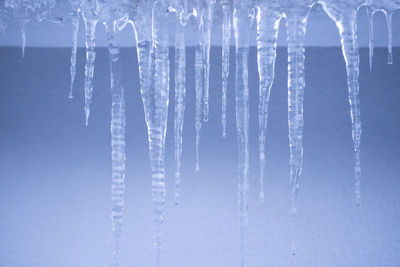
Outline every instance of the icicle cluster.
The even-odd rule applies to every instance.
[[[336,24],[340,35],[343,54],[346,63],[355,165],[355,197],[357,206],[361,206],[361,191],[360,187],[361,169],[360,151],[361,143],[361,125],[359,91],[359,56],[357,38],[357,13],[360,7],[366,5],[370,34],[369,47],[370,67],[372,71],[374,46],[373,15],[380,11],[386,15],[388,30],[388,63],[393,64],[392,47],[392,13],[400,7],[400,0],[176,0],[68,0],[69,8],[64,17],[56,17],[52,13],[57,5],[66,4],[63,0],[5,0],[0,3],[0,32],[4,32],[8,20],[17,19],[22,33],[22,55],[24,55],[26,38],[26,24],[31,20],[61,22],[70,21],[72,25],[72,41],[69,98],[73,98],[73,91],[76,69],[77,37],[81,16],[85,26],[86,63],[84,84],[86,124],[88,124],[93,93],[94,68],[96,55],[95,46],[96,26],[100,23],[106,27],[109,48],[112,104],[111,117],[112,173],[112,218],[115,243],[114,252],[114,266],[118,266],[123,220],[125,177],[125,100],[117,33],[127,25],[133,25],[137,49],[141,92],[147,125],[152,176],[152,196],[155,231],[154,240],[157,256],[157,265],[161,266],[162,231],[165,213],[165,144],[169,98],[169,39],[168,18],[172,13],[176,19],[175,40],[175,116],[174,120],[175,150],[175,200],[178,204],[181,176],[182,134],[184,123],[186,76],[185,28],[188,23],[196,24],[197,42],[195,48],[195,79],[196,101],[195,109],[196,153],[195,171],[199,173],[199,153],[202,122],[207,122],[209,117],[210,59],[211,35],[215,6],[220,5],[222,20],[222,135],[226,137],[226,99],[229,75],[231,31],[234,32],[236,63],[235,87],[236,107],[236,124],[238,136],[238,204],[240,239],[240,266],[246,266],[246,236],[248,220],[249,166],[249,103],[248,58],[253,19],[257,28],[257,58],[259,77],[259,148],[260,202],[264,201],[264,185],[268,112],[269,98],[275,75],[275,65],[279,25],[282,19],[286,21],[288,52],[288,114],[290,157],[291,211],[293,238],[292,255],[296,254],[295,234],[297,211],[297,195],[303,166],[303,104],[305,87],[305,37],[309,12],[318,3]]]

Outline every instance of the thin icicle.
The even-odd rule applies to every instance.
[[[257,17],[257,57],[259,77],[259,126],[260,130],[259,139],[259,148],[260,188],[260,202],[264,202],[264,181],[265,159],[266,131],[268,116],[268,107],[271,89],[275,73],[275,66],[277,43],[279,25],[281,18],[281,14],[280,14],[269,7],[262,6],[259,10]]]
[[[175,141],[175,204],[178,204],[180,181],[181,159],[182,151],[182,135],[184,119],[185,104],[186,76],[186,63],[185,40],[185,33],[184,35],[185,28],[178,19],[175,40],[175,119],[174,123]]]
[[[25,54],[26,40],[26,25],[28,21],[27,19],[24,19],[20,21],[21,38],[22,42],[21,48],[22,50],[22,56],[23,58]]]
[[[309,9],[302,7],[303,8],[293,9],[287,16],[286,22],[287,28],[288,50],[288,114],[289,134],[290,156],[290,178],[292,195],[291,198],[291,218],[292,238],[293,238],[291,251],[292,255],[296,255],[296,244],[295,240],[297,220],[297,197],[299,182],[301,175],[303,163],[303,126],[304,122],[303,113],[303,104],[305,84],[305,69],[304,65],[305,59],[305,39],[306,27]]]
[[[240,267],[246,267],[247,239],[248,215],[249,170],[249,97],[248,74],[249,34],[250,29],[248,2],[240,0],[234,0],[233,25],[235,34],[236,48],[236,86],[235,90],[236,106],[236,120],[238,139],[238,206],[239,218],[240,240]]]
[[[370,71],[372,71],[373,65],[374,46],[374,11],[371,7],[367,7],[367,10],[366,8],[369,24],[369,63]]]
[[[393,60],[392,45],[392,13],[391,11],[384,13],[386,14],[386,18],[388,31],[388,64],[393,64]]]
[[[229,74],[230,46],[231,24],[231,15],[230,0],[222,0],[221,2],[223,15],[222,30],[222,125],[223,131],[222,136],[226,138],[226,105],[227,100],[228,78]]]
[[[195,82],[196,100],[195,119],[196,141],[196,152],[195,173],[199,173],[199,149],[200,143],[201,123],[202,109],[201,111],[203,96],[203,69],[204,71],[203,64],[203,47],[201,43],[196,46],[195,57]]]
[[[86,33],[85,45],[86,47],[86,54],[85,77],[85,82],[84,86],[85,96],[85,110],[86,126],[88,123],[90,112],[90,106],[92,102],[93,88],[94,66],[96,53],[95,50],[95,32],[96,26],[98,21],[84,18]]]
[[[209,117],[209,88],[210,80],[209,82],[210,64],[210,59],[211,37],[211,32],[213,21],[213,11],[215,3],[215,0],[207,0],[207,5],[203,20],[203,25],[202,23],[203,29],[202,33],[203,35],[203,51],[204,65],[203,69],[204,73],[204,79],[203,83],[204,89],[204,116],[203,118],[206,123]]]
[[[71,18],[72,30],[72,46],[71,57],[70,74],[71,78],[70,85],[69,98],[72,99],[73,97],[73,88],[75,79],[76,71],[76,63],[77,47],[78,41],[79,21],[79,10],[77,10],[73,15]]]
[[[357,206],[361,206],[361,186],[360,182],[361,174],[360,149],[361,143],[361,134],[362,130],[361,125],[359,92],[359,58],[357,38],[356,13],[354,10],[349,16],[338,25],[340,32],[343,54],[346,62],[349,96],[349,100],[351,112],[352,124],[352,134],[354,145],[355,171],[355,199]]]
[[[112,215],[114,238],[114,266],[118,266],[119,262],[120,246],[123,227],[124,193],[125,195],[125,99],[124,90],[121,79],[121,64],[119,50],[119,44],[116,35],[115,22],[108,22],[105,23],[107,31],[108,47],[110,62],[111,86],[112,105],[111,116],[111,135],[112,157],[112,185],[111,189],[112,195]]]

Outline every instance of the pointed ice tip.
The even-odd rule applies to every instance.
[[[69,99],[73,99],[73,94],[69,94],[68,97]]]
[[[209,118],[208,120],[208,115],[204,115],[203,121],[206,122],[208,122]]]
[[[199,174],[199,165],[200,164],[196,163],[195,172],[195,174]]]
[[[260,203],[264,203],[264,193],[262,192],[260,192],[259,201]]]
[[[389,54],[388,60],[388,64],[391,65],[393,64],[393,57],[390,55]]]
[[[226,131],[224,130],[222,134],[222,137],[225,138],[227,137]]]
[[[90,110],[89,109],[85,109],[85,113],[86,119],[85,125],[88,126],[88,122],[90,113]]]

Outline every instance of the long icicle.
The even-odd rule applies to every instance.
[[[115,23],[112,21],[106,23],[109,56],[110,58],[111,94],[112,99],[111,122],[112,169],[112,185],[111,189],[112,195],[112,215],[114,238],[114,267],[119,265],[120,246],[123,227],[124,193],[125,195],[125,113],[125,96],[121,78],[121,67],[119,43],[116,37]]]
[[[182,135],[184,119],[185,103],[186,79],[186,62],[185,39],[185,26],[181,23],[180,19],[181,15],[177,14],[177,26],[175,40],[175,118],[174,122],[175,142],[175,202],[177,205],[180,192],[180,179],[182,147]]]
[[[76,65],[77,47],[78,41],[79,21],[79,14],[80,14],[79,10],[75,10],[71,18],[72,30],[72,46],[71,55],[70,76],[70,87],[69,96],[68,96],[71,100],[73,97],[73,89],[76,73]]]
[[[233,24],[236,44],[236,84],[235,88],[236,108],[236,120],[238,140],[238,200],[239,221],[240,239],[240,267],[246,267],[247,239],[248,215],[249,170],[249,98],[248,75],[249,34],[250,28],[248,2],[240,0],[234,0]]]
[[[342,49],[346,65],[349,96],[352,124],[352,133],[354,150],[355,168],[355,201],[357,206],[361,206],[361,164],[360,157],[361,135],[362,130],[361,123],[359,91],[359,56],[357,38],[356,10],[349,10],[346,18],[337,23],[341,37]]]
[[[370,71],[372,71],[373,65],[374,47],[374,11],[371,7],[367,7],[366,9],[369,23],[369,63]]]
[[[157,266],[161,266],[161,251],[162,231],[165,213],[165,142],[167,123],[169,96],[169,48],[168,43],[169,37],[167,27],[167,12],[165,12],[168,8],[163,1],[156,1],[154,6],[152,18],[153,38],[153,52],[151,57],[152,61],[152,78],[150,86],[142,88],[142,95],[146,116],[146,121],[148,129],[149,146],[152,175],[152,190],[153,218],[155,225],[155,230],[154,239],[156,251],[156,258]]]
[[[86,47],[86,54],[85,77],[84,89],[85,93],[85,110],[86,125],[87,127],[90,113],[90,107],[92,102],[93,88],[94,66],[96,53],[95,50],[95,32],[96,26],[98,21],[84,18],[86,33],[85,45]]]
[[[388,32],[388,64],[393,64],[393,60],[392,43],[392,13],[393,15],[392,11],[389,11],[385,13],[386,15],[387,24]]]
[[[231,23],[231,9],[229,0],[221,0],[222,10],[222,14],[223,18],[222,27],[222,125],[223,131],[222,136],[226,138],[226,126],[227,122],[226,117],[227,94],[228,84],[229,71],[230,49]]]
[[[260,188],[260,202],[264,202],[264,182],[265,160],[266,130],[268,118],[268,108],[271,88],[275,74],[275,66],[277,43],[278,33],[281,16],[279,13],[275,12],[268,7],[261,7],[257,15],[257,57],[259,77],[259,126],[260,130],[259,139],[259,148]]]
[[[195,166],[195,172],[198,173],[200,168],[199,164],[200,158],[199,160],[200,137],[201,129],[202,125],[201,122],[202,112],[201,107],[202,109],[203,91],[203,69],[204,71],[203,64],[203,46],[201,41],[196,45],[195,56],[195,84],[196,98],[195,119],[196,141],[195,155],[196,153]]]
[[[204,83],[203,81],[204,89],[204,116],[203,118],[206,123],[209,117],[209,88],[210,80],[209,82],[210,66],[210,61],[211,39],[211,32],[213,21],[213,13],[215,2],[215,0],[207,0],[207,6],[206,11],[204,14],[205,18],[203,18],[203,51],[204,65],[203,69],[204,73]]]
[[[286,22],[287,26],[288,52],[288,117],[289,133],[290,159],[289,163],[290,167],[291,197],[291,212],[292,244],[291,251],[292,255],[296,255],[296,244],[295,240],[297,220],[297,197],[299,182],[301,175],[303,163],[303,126],[304,122],[303,113],[303,104],[305,84],[305,69],[304,65],[305,59],[305,36],[308,13],[309,9],[305,8],[298,8],[287,14]]]

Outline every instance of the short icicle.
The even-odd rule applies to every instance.
[[[223,18],[222,25],[222,129],[223,127],[222,136],[226,138],[226,126],[227,122],[226,115],[227,95],[229,73],[230,49],[231,23],[231,9],[229,0],[221,0],[222,10],[222,14]]]
[[[21,38],[22,42],[21,46],[22,52],[21,56],[23,57],[25,56],[26,40],[26,25],[28,21],[27,19],[22,19],[20,22]]]
[[[87,127],[90,113],[90,107],[92,102],[93,90],[94,66],[96,53],[95,50],[95,32],[96,26],[98,21],[90,19],[84,18],[86,33],[85,45],[86,47],[86,54],[85,77],[84,89],[85,93],[85,112],[86,125]]]
[[[369,26],[369,63],[370,71],[372,71],[373,65],[374,47],[374,12],[373,8],[369,7],[366,8],[368,18]]]
[[[257,58],[259,77],[259,148],[260,190],[260,194],[259,198],[260,202],[264,202],[264,182],[265,160],[266,132],[268,116],[268,107],[271,89],[275,74],[275,65],[279,25],[282,15],[275,11],[268,6],[261,6],[257,15]]]
[[[123,228],[123,215],[124,205],[125,183],[125,96],[121,78],[121,67],[119,43],[116,37],[116,33],[115,22],[111,21],[105,23],[107,32],[108,47],[110,62],[111,86],[112,107],[111,114],[111,125],[112,167],[112,185],[111,189],[112,197],[112,211],[111,215],[113,224],[114,240],[114,267],[120,266],[119,265],[120,246]]]
[[[73,89],[76,73],[76,65],[77,47],[78,41],[79,21],[79,17],[80,13],[79,10],[75,10],[71,18],[72,30],[72,46],[71,55],[70,76],[70,89],[68,97],[71,99],[73,98]]]
[[[248,64],[250,27],[249,10],[248,1],[238,0],[234,0],[233,23],[234,32],[236,44],[236,86],[235,90],[236,112],[236,121],[238,141],[238,209],[239,219],[240,241],[240,266],[245,267],[247,264],[246,260],[247,248],[248,207],[249,181],[249,96],[248,73]]]
[[[210,79],[209,81],[210,73],[210,62],[211,40],[211,32],[213,21],[213,13],[215,4],[215,0],[207,0],[206,3],[206,10],[204,14],[203,21],[203,32],[202,30],[203,38],[203,51],[204,65],[203,69],[204,73],[204,79],[203,83],[204,89],[204,116],[203,118],[206,123],[209,117],[209,91]]]
[[[393,64],[393,60],[392,43],[392,13],[393,15],[392,11],[388,11],[387,13],[386,11],[386,17],[388,32],[388,64]]]
[[[304,122],[303,111],[303,104],[305,84],[305,37],[308,14],[310,9],[306,7],[299,7],[291,9],[288,13],[286,19],[288,46],[288,116],[289,134],[290,156],[289,164],[290,168],[291,198],[291,208],[290,212],[291,218],[292,241],[291,254],[295,256],[297,250],[295,241],[297,222],[297,199],[299,183],[301,176],[303,164],[303,126]]]
[[[181,23],[180,19],[181,15],[177,14],[177,21],[175,41],[175,118],[174,123],[175,155],[175,200],[175,204],[178,204],[178,202],[180,191],[181,164],[182,146],[182,135],[184,119],[185,103],[186,79],[186,63],[185,40],[185,26]]]

